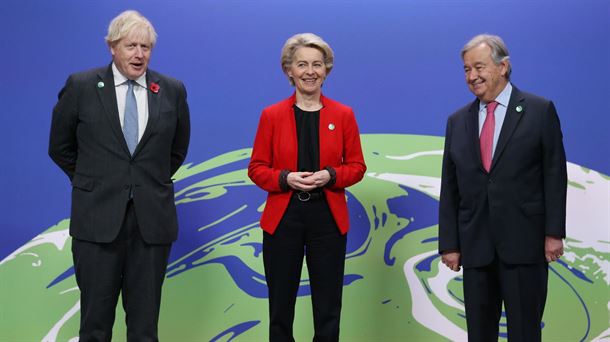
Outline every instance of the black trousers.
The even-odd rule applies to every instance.
[[[314,341],[338,341],[339,335],[340,320],[346,246],[346,235],[341,234],[322,195],[317,196],[306,202],[302,202],[294,195],[274,235],[264,233],[263,244],[263,253],[265,272],[269,293],[269,312],[270,316],[269,337],[270,341],[294,341],[293,326],[295,307],[304,255],[308,266],[314,321]]]
[[[494,262],[487,266],[475,268],[465,268],[463,276],[464,295],[469,342],[481,341],[482,342],[497,341],[499,334],[499,323],[502,311],[502,303],[504,303],[506,315],[508,339],[510,342],[523,341],[541,341],[541,323],[547,295],[548,264],[544,262],[534,264],[512,265],[504,263],[496,256]]]
[[[90,341],[111,341],[116,307],[119,295],[122,291],[122,303],[126,314],[127,334],[127,341],[158,341],[157,329],[162,285],[165,275],[171,244],[151,245],[144,242],[141,236],[132,202],[130,200],[119,236],[112,243],[97,243],[73,239],[72,248],[76,278],[81,294],[81,318],[79,336],[81,342]]]

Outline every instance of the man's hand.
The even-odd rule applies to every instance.
[[[454,251],[452,252],[444,252],[442,255],[442,261],[447,267],[456,272],[460,271],[461,257],[461,256],[460,252]]]
[[[560,258],[563,254],[563,242],[561,238],[553,236],[545,236],[545,256],[548,263],[555,261]]]

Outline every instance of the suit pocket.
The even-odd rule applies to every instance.
[[[543,215],[545,212],[545,210],[543,202],[538,201],[536,202],[531,202],[523,203],[521,206],[522,211],[528,216]]]
[[[461,222],[465,222],[469,221],[472,216],[473,211],[470,209],[459,209],[458,214],[458,221]]]
[[[95,181],[91,178],[77,174],[75,174],[73,178],[71,183],[73,187],[74,188],[78,188],[78,189],[90,192],[94,189],[95,185]]]

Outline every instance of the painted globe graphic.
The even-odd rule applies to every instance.
[[[372,134],[361,136],[368,170],[362,182],[347,190],[351,227],[348,237],[340,340],[347,341],[466,341],[466,326],[460,273],[451,272],[443,266],[437,253],[437,219],[443,137],[411,135]],[[267,195],[248,179],[246,171],[251,149],[242,149],[183,166],[175,176],[176,202],[179,214],[180,237],[173,247],[164,287],[160,324],[160,339],[167,341],[267,341],[267,296],[262,257],[262,232],[258,223]],[[568,162],[568,219],[565,257],[550,265],[548,298],[542,327],[544,340],[554,341],[610,340],[610,252],[609,229],[610,177]],[[79,292],[74,278],[68,231],[69,220],[65,218],[16,250],[0,262],[0,327],[9,341],[77,341],[79,320]],[[301,281],[294,328],[296,341],[311,340],[313,333],[308,275],[304,265]],[[118,305],[114,335],[117,342],[125,339],[124,314]],[[501,340],[506,338],[505,318],[500,323]]]

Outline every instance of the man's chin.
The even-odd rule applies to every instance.
[[[144,73],[145,72],[130,72],[129,74],[129,78],[133,80],[135,80],[141,77]]]
[[[471,92],[479,99],[485,96],[485,91],[479,89],[475,89],[471,88]]]

